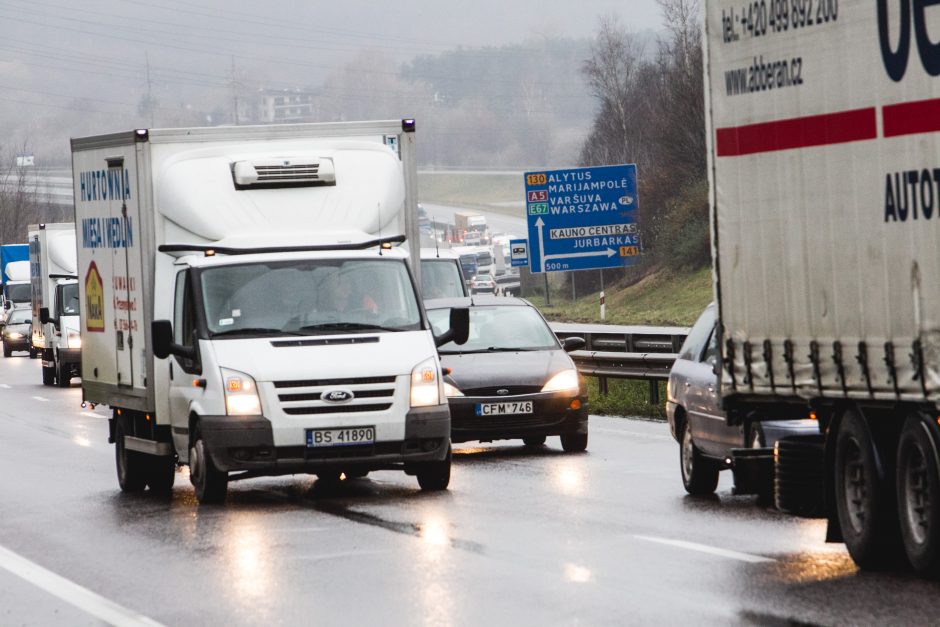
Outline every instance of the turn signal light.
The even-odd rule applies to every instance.
[[[809,419],[812,420],[819,420],[815,411],[811,411],[809,414]]]
[[[578,399],[573,399],[570,404],[570,409],[575,410],[576,410],[580,409],[582,405],[580,400]]]

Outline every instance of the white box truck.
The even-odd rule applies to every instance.
[[[433,337],[419,295],[420,275],[417,217],[414,120],[353,123],[145,130],[72,140],[75,210],[82,317],[82,386],[85,400],[109,405],[119,484],[124,491],[169,491],[177,464],[187,464],[200,503],[224,501],[229,479],[310,472],[328,482],[381,469],[401,469],[416,476],[422,489],[446,489],[450,474],[450,421],[435,344],[451,339],[466,340],[467,311],[456,311],[447,337]]]
[[[81,348],[79,290],[77,278],[76,237],[73,223],[29,225],[28,232],[32,311],[32,325],[30,354],[42,357],[42,381],[44,385],[56,385],[67,388],[73,376],[81,376]]]
[[[782,441],[777,450],[777,500],[786,502],[819,496],[828,518],[828,540],[844,541],[853,559],[863,567],[881,565],[903,555],[919,573],[940,572],[940,284],[940,57],[934,18],[926,18],[927,3],[806,0],[744,4],[730,0],[706,1],[706,87],[715,284],[720,320],[720,394],[730,422],[739,424],[768,418],[818,418],[821,434],[800,442]]]

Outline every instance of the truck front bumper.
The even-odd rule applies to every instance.
[[[379,441],[372,444],[336,447],[275,446],[271,421],[262,416],[204,416],[200,418],[200,433],[212,461],[219,470],[230,472],[247,471],[254,476],[302,473],[313,473],[326,468],[373,470],[395,468],[408,464],[444,460],[450,441],[450,414],[447,405],[411,409],[406,416],[405,440],[395,441]]]

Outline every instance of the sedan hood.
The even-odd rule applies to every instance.
[[[410,375],[413,368],[421,362],[435,355],[435,349],[428,331],[369,333],[353,335],[294,336],[270,338],[240,338],[218,339],[211,342],[219,366],[247,373],[259,382],[270,381],[316,379],[340,379],[379,376]]]
[[[30,327],[30,322],[25,323],[9,324],[3,328],[4,333],[10,333],[17,332],[21,333],[25,335],[29,333]]]
[[[450,380],[462,391],[504,387],[511,390],[518,387],[540,389],[552,376],[565,369],[574,368],[574,364],[568,355],[560,349],[553,350],[456,354],[441,354],[441,362],[443,366],[451,369]]]

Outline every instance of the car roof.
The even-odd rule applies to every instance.
[[[475,295],[477,296],[467,297],[436,299],[430,299],[425,301],[425,309],[444,309],[449,308],[493,306],[523,306],[534,307],[527,300],[519,298],[502,296],[486,295]]]

